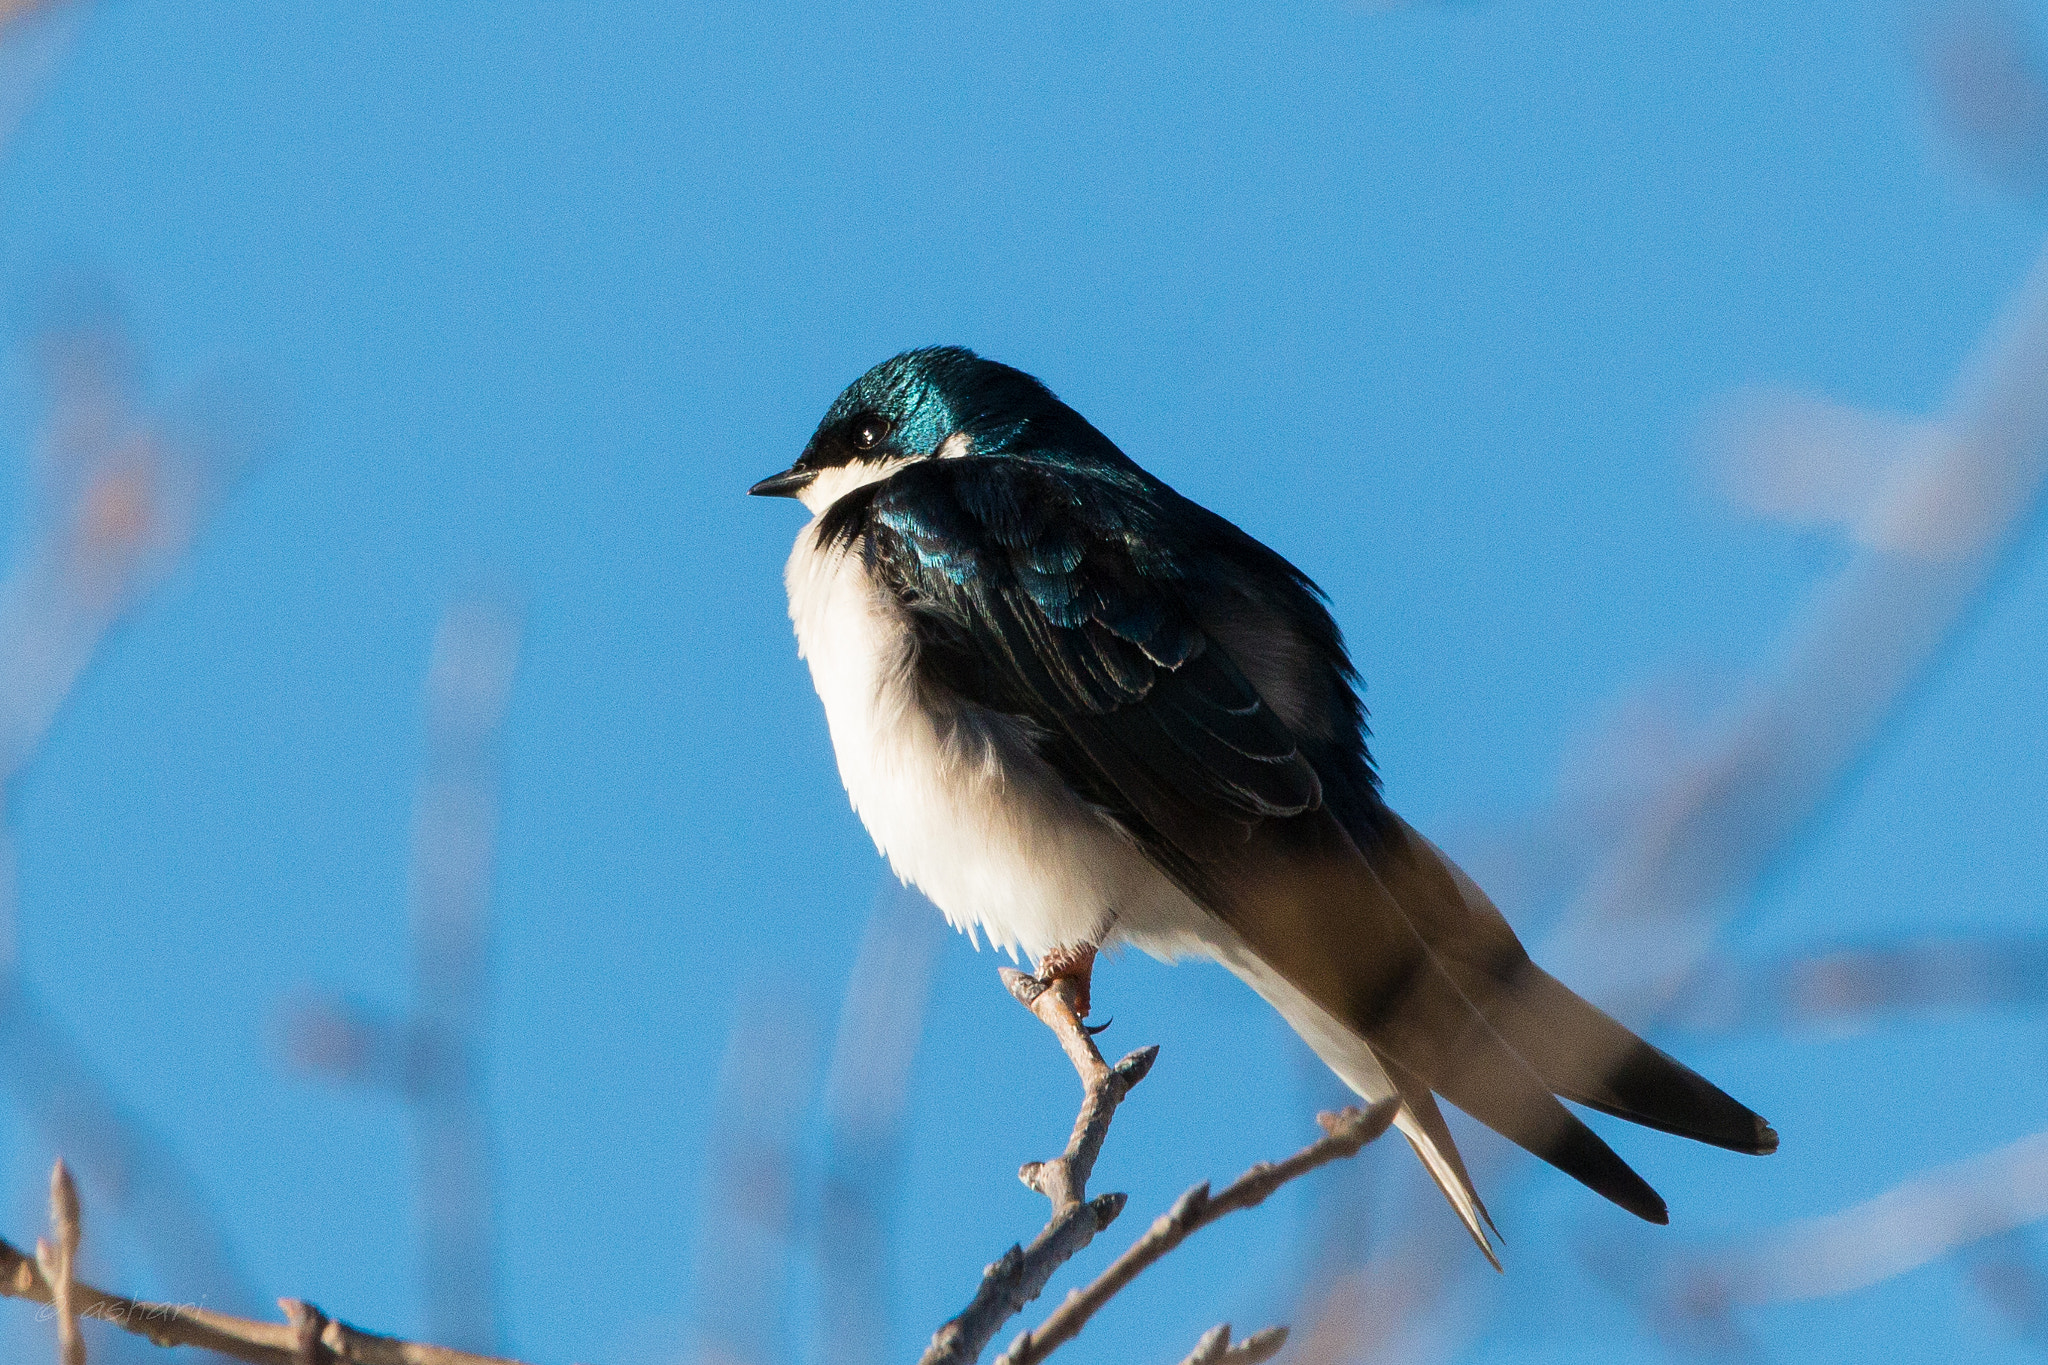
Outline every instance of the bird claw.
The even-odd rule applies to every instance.
[[[1071,983],[1067,999],[1075,1015],[1084,1021],[1090,1013],[1092,970],[1096,956],[1096,947],[1083,944],[1058,947],[1046,953],[1037,964],[1036,978],[1049,988],[1062,981]]]

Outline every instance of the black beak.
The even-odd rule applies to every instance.
[[[747,491],[753,496],[795,497],[814,479],[815,471],[803,468],[799,465],[759,481]]]

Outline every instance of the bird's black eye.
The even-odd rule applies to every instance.
[[[862,451],[874,450],[887,437],[891,428],[887,419],[874,415],[867,415],[856,419],[851,429],[851,441],[855,448]]]

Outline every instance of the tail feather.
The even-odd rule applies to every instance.
[[[1430,1087],[1398,1064],[1382,1058],[1380,1062],[1404,1104],[1396,1119],[1396,1125],[1409,1142],[1431,1178],[1459,1216],[1470,1235],[1497,1272],[1503,1268],[1490,1238],[1500,1236],[1497,1227],[1480,1199]]]
[[[1499,1233],[1477,1193],[1429,1086],[1407,1069],[1375,1052],[1371,1045],[1296,988],[1263,959],[1231,935],[1211,945],[1217,959],[1261,995],[1344,1083],[1370,1104],[1394,1095],[1403,1103],[1395,1123],[1489,1262],[1501,1269],[1491,1236]]]
[[[1663,1200],[1575,1115],[1569,1112],[1464,994],[1349,838],[1323,812],[1292,820],[1284,842],[1269,824],[1254,832],[1231,866],[1232,875],[1218,898],[1227,923],[1266,966],[1365,1043],[1382,1064],[1392,1063],[1498,1132],[1649,1222],[1667,1221]],[[1406,1106],[1419,1127],[1425,1120],[1417,1102]]]
[[[1777,1149],[1778,1134],[1759,1116],[1691,1069],[1649,1044],[1534,964],[1497,908],[1471,878],[1431,842],[1402,822],[1407,843],[1370,860],[1459,986],[1515,1051],[1562,1097],[1641,1125],[1739,1152],[1762,1155]]]
[[[1668,1208],[1659,1194],[1582,1121],[1568,1111],[1505,1043],[1497,1053],[1487,1048],[1469,1051],[1459,1066],[1431,1078],[1431,1087],[1468,1114],[1631,1213],[1657,1225],[1668,1223]]]
[[[1259,825],[1226,857],[1208,865],[1192,888],[1231,932],[1218,935],[1218,956],[1268,998],[1336,1072],[1370,1101],[1397,1093],[1403,1105],[1396,1122],[1483,1252],[1497,1264],[1487,1216],[1436,1104],[1438,1095],[1619,1206],[1652,1223],[1669,1221],[1663,1198],[1558,1098],[1563,1097],[1641,1124],[1740,1151],[1769,1152],[1777,1136],[1760,1118],[1709,1082],[1643,1041],[1535,966],[1495,907],[1463,871],[1396,816],[1380,837],[1357,842],[1324,810]]]
[[[1494,1017],[1497,1028],[1562,1097],[1640,1125],[1741,1153],[1763,1155],[1777,1150],[1779,1136],[1768,1123],[1684,1065],[1633,1034],[1533,964],[1509,992],[1509,1005]]]

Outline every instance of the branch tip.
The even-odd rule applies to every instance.
[[[1391,1125],[1398,1110],[1398,1102],[1388,1098],[1365,1108],[1349,1107],[1340,1111],[1319,1113],[1316,1120],[1331,1141],[1353,1145],[1354,1152],[1381,1136]]]
[[[289,1323],[244,1319],[189,1305],[149,1302],[113,1295],[81,1281],[73,1286],[78,1317],[92,1317],[162,1347],[194,1347],[246,1365],[299,1365],[303,1361],[334,1365],[347,1361],[396,1365],[518,1365],[517,1361],[363,1332],[327,1317],[311,1305],[279,1299]],[[59,1282],[44,1275],[36,1260],[0,1238],[0,1296],[55,1305]],[[319,1321],[314,1355],[305,1355],[297,1311]]]
[[[985,1268],[984,1281],[997,1281],[1014,1277],[1020,1269],[1023,1261],[1023,1250],[1020,1244],[1013,1244],[996,1261]]]
[[[74,1179],[66,1164],[60,1158],[53,1166],[51,1177],[51,1220],[60,1242],[67,1252],[75,1252],[82,1239],[82,1223],[79,1199]]]
[[[82,1219],[75,1181],[62,1159],[53,1164],[50,1182],[50,1217],[55,1245],[38,1238],[37,1260],[49,1287],[57,1321],[60,1365],[86,1365],[86,1350],[79,1330],[75,1272],[76,1257],[82,1240]]]
[[[1236,1347],[1236,1351],[1244,1365],[1253,1365],[1271,1358],[1284,1346],[1290,1335],[1290,1329],[1283,1325],[1275,1325],[1261,1330],[1246,1338]]]
[[[1038,998],[1048,988],[1046,983],[1016,968],[1001,967],[998,974],[1006,988],[1019,1003],[1029,1008],[1033,1006]]]
[[[1181,1365],[1258,1365],[1275,1355],[1287,1339],[1288,1329],[1284,1327],[1271,1327],[1253,1334],[1232,1346],[1229,1324],[1222,1324],[1204,1334]]]
[[[1118,1062],[1113,1069],[1113,1073],[1120,1077],[1126,1090],[1136,1086],[1147,1076],[1158,1055],[1159,1047],[1155,1044],[1141,1048],[1131,1053]]]
[[[304,1301],[287,1297],[278,1299],[279,1308],[283,1311],[292,1330],[295,1365],[323,1365],[322,1337],[328,1324],[327,1316],[313,1305]]]
[[[1107,1228],[1121,1213],[1127,1204],[1128,1196],[1120,1192],[1111,1192],[1096,1197],[1089,1203],[1096,1220],[1096,1230],[1100,1231]]]

